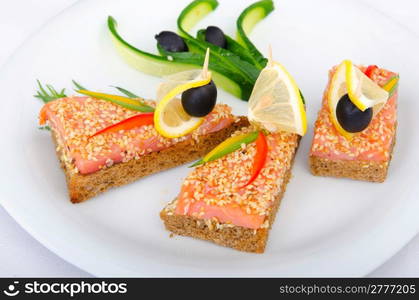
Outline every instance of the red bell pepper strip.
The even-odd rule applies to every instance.
[[[268,151],[268,147],[266,138],[263,132],[261,130],[256,140],[256,153],[254,158],[252,174],[250,178],[246,184],[239,188],[243,188],[247,186],[253,182],[257,177],[261,171],[266,161]]]
[[[128,130],[142,126],[154,124],[154,113],[150,112],[152,113],[144,113],[133,116],[123,120],[119,122],[109,126],[97,132],[89,137],[89,139],[95,136],[105,133],[112,133],[117,132],[121,130]]]
[[[372,79],[372,75],[376,72],[377,69],[378,71],[378,66],[376,65],[372,65],[368,66],[364,73],[365,73],[365,75],[369,77],[371,79]]]

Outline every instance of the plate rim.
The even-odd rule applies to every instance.
[[[94,276],[99,277],[109,276],[110,272],[102,269],[100,267],[95,270],[89,269],[86,258],[74,257],[65,249],[60,248],[43,233],[32,228],[23,215],[16,211],[10,196],[0,200],[0,204],[5,210],[21,227],[46,248],[62,259],[80,269]],[[73,9],[82,3],[93,2],[97,0],[82,1],[78,0],[66,7],[59,12],[48,19],[34,31],[30,33],[27,37],[12,53],[0,67],[0,74],[3,74],[8,67],[31,40],[36,38],[41,32],[62,15]],[[367,275],[382,265],[409,243],[419,232],[419,221],[417,227],[414,233],[404,234],[402,239],[398,240],[402,240],[397,247],[393,247],[390,255],[386,255],[386,258],[376,261],[371,268],[363,268],[369,270],[361,270],[356,274],[349,275],[352,276],[359,277]],[[391,18],[386,16],[385,18],[394,22]],[[146,274],[138,276],[147,276]],[[341,274],[336,276],[342,276]]]

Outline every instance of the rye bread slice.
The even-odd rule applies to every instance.
[[[342,178],[348,178],[352,179],[379,183],[384,182],[387,176],[389,167],[392,157],[396,138],[394,135],[390,153],[390,157],[388,161],[379,162],[373,161],[345,160],[333,160],[312,155],[309,156],[309,161],[311,173],[317,176],[324,176]]]
[[[249,124],[246,117],[239,117],[236,122],[227,127],[215,132],[200,136],[196,139],[190,139],[176,144],[166,149],[141,156],[139,159],[133,159],[127,162],[117,163],[112,166],[93,173],[84,175],[73,171],[74,168],[66,161],[60,147],[56,147],[58,158],[66,176],[68,191],[71,202],[76,203],[82,202],[104,192],[109,189],[127,184],[145,176],[178,166],[197,159],[203,156],[217,145],[223,141],[235,131]],[[57,137],[54,131],[52,131],[52,138],[57,146]]]
[[[164,223],[166,229],[177,235],[192,237],[213,242],[219,245],[229,247],[240,251],[256,253],[263,253],[266,246],[270,230],[274,222],[281,201],[283,197],[288,183],[291,177],[291,172],[297,150],[296,148],[289,168],[285,173],[283,182],[267,217],[270,226],[266,228],[252,229],[240,226],[236,226],[231,224],[224,224],[210,220],[205,220],[185,215],[178,215],[174,213],[176,205],[176,199],[170,203],[160,212],[160,216]]]

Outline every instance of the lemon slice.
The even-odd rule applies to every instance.
[[[332,122],[339,133],[349,140],[353,137],[354,134],[346,131],[341,126],[337,119],[336,110],[337,105],[342,96],[347,93],[346,74],[346,64],[344,60],[337,68],[332,78],[327,96],[330,113],[331,118]]]
[[[351,133],[342,128],[337,119],[336,112],[336,108],[339,101],[343,95],[348,94],[350,99],[360,110],[365,111],[368,107],[373,107],[373,117],[379,112],[386,102],[388,98],[388,92],[383,89],[374,82],[358,68],[352,64],[349,60],[344,60],[337,68],[332,78],[327,96],[330,113],[332,122],[339,133],[349,140],[352,139],[355,133]]]
[[[159,86],[157,93],[157,98],[158,102],[154,114],[154,124],[157,131],[163,136],[169,138],[175,138],[183,136],[191,132],[201,125],[204,119],[204,118],[190,116],[183,108],[180,97],[183,92],[189,89],[199,87],[210,83],[211,79],[211,72],[207,70],[209,52],[207,52],[203,70],[189,70],[167,76],[166,81]]]
[[[307,127],[306,114],[302,98],[298,87],[295,81],[282,65],[276,62],[269,62],[267,66],[261,72],[256,82],[249,100],[248,115],[250,122],[271,132],[276,132],[280,130],[298,134],[302,136],[306,133]]]
[[[376,83],[373,81],[358,68],[352,64],[349,60],[345,60],[344,62],[346,69],[346,80],[348,93],[349,97],[353,103],[355,105],[362,111],[372,107],[374,115],[378,113],[380,109],[384,106],[388,98],[388,92],[382,88]]]

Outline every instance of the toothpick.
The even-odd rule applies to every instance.
[[[268,65],[269,67],[273,67],[274,63],[272,53],[272,48],[270,44],[268,47]]]
[[[203,66],[202,73],[203,78],[207,78],[208,74],[208,70],[209,58],[210,50],[211,49],[207,48],[204,62]]]

